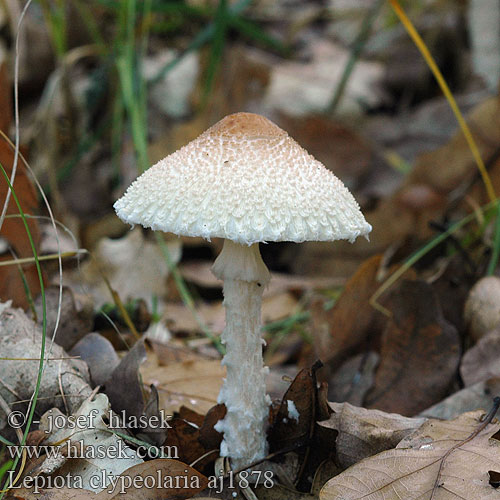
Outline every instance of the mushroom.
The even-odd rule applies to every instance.
[[[114,205],[117,215],[126,222],[180,235],[224,238],[223,249],[213,265],[213,274],[223,281],[224,305],[226,309],[226,326],[221,338],[227,352],[222,362],[228,371],[217,401],[228,408],[225,417],[216,424],[216,429],[224,435],[220,451],[222,456],[230,456],[232,468],[239,469],[265,457],[267,450],[266,431],[270,400],[265,389],[265,376],[268,370],[263,366],[261,328],[261,305],[263,292],[270,279],[270,274],[260,255],[259,242],[280,241],[302,242],[307,240],[322,241],[346,239],[352,242],[359,235],[367,236],[371,228],[364,218],[355,200],[343,183],[302,148],[286,132],[264,117],[249,113],[238,113],[225,117],[187,145],[160,161],[141,175]]]

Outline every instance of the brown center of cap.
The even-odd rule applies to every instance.
[[[287,136],[287,133],[265,117],[255,114],[241,112],[233,114],[227,116],[206,131],[205,134],[213,136],[238,137],[274,137]]]

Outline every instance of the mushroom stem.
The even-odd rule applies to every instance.
[[[221,456],[230,456],[232,468],[237,469],[265,457],[267,450],[266,430],[270,400],[266,394],[265,377],[267,370],[263,365],[261,331],[261,310],[263,290],[270,280],[270,274],[261,257],[258,243],[248,246],[238,244],[226,239],[222,251],[216,260],[212,269],[215,276],[224,281],[223,289],[226,312],[226,326],[222,336],[222,341],[226,346],[226,354],[222,362],[227,371],[218,399],[218,403],[224,403],[227,409],[226,416],[216,424],[215,429],[225,434],[221,445]]]

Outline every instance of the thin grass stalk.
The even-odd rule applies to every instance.
[[[34,391],[29,405],[28,416],[26,420],[26,426],[20,446],[23,446],[26,442],[35,411],[37,398],[39,393],[44,365],[45,348],[47,327],[47,316],[45,291],[41,269],[37,251],[26,218],[14,189],[10,181],[9,177],[2,164],[0,164],[0,168],[17,207],[25,228],[35,260],[35,264],[39,280],[42,300],[42,333],[40,358],[37,378]],[[8,485],[6,481],[0,493],[0,500],[2,500],[6,493],[14,484]],[[14,481],[18,481],[26,460],[26,453],[23,451],[22,460],[23,465]],[[19,461],[19,456],[16,456],[12,465],[12,469],[16,468]]]

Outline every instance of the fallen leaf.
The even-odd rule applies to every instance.
[[[300,447],[307,443],[312,437],[314,424],[318,418],[317,412],[317,385],[316,372],[321,365],[320,364],[308,369],[302,369],[297,375],[284,395],[279,408],[273,418],[273,422],[269,430],[269,442],[271,446],[271,451],[275,451],[287,448],[291,446]]]
[[[109,430],[116,427],[110,418],[110,407],[108,399],[105,394],[96,394],[92,400],[87,399],[75,413],[73,422],[67,421],[65,427],[58,425],[46,440],[46,444],[56,447],[61,443],[61,460],[54,461],[52,457],[47,456],[46,460],[41,464],[40,469],[43,473],[51,475],[55,473],[62,478],[69,480],[70,476],[81,478],[83,488],[92,491],[100,491],[108,485],[112,476],[118,476],[131,467],[144,461],[114,433]],[[54,415],[49,411],[41,417],[40,428],[48,433],[51,428],[51,422],[60,422],[49,417]],[[72,451],[69,457],[63,452],[66,447],[75,450],[78,446],[78,451]],[[100,478],[98,482],[94,483],[94,477]],[[105,423],[105,419],[109,420],[109,426]],[[118,416],[114,414],[113,420]]]
[[[118,365],[120,361],[118,356],[112,344],[106,338],[95,332],[91,332],[84,337],[74,346],[70,352],[71,356],[79,356],[88,365],[92,381],[95,386],[104,384],[110,378],[113,371]]]
[[[38,325],[28,318],[22,310],[8,307],[0,307],[0,350],[2,357],[15,359],[2,361],[2,370],[0,376],[0,394],[10,406],[15,405],[15,409],[24,411],[33,393],[37,379],[39,365],[38,361],[41,351],[42,334]],[[58,345],[53,345],[50,354],[50,359],[46,360],[37,403],[37,411],[42,413],[53,407],[64,409],[74,412],[90,394],[92,390],[89,384],[89,378],[87,366],[80,360],[70,359],[66,352]],[[6,424],[5,417],[0,416],[0,429],[4,428]],[[49,342],[47,342],[45,357],[49,354]],[[64,400],[61,396],[62,391],[65,396]],[[34,358],[27,361],[23,358]]]
[[[329,480],[333,477],[339,474],[342,470],[335,462],[333,459],[330,458],[323,461],[317,469],[312,483],[311,493],[317,498],[318,498],[321,489],[326,483]]]
[[[405,437],[416,430],[425,422],[426,418],[409,418],[396,414],[356,407],[348,403],[330,403],[333,412],[327,421],[318,422],[319,426],[335,429],[338,433],[336,444],[336,453],[337,463],[344,469],[358,462],[363,459],[394,447]]]
[[[185,463],[192,463],[202,457],[208,450],[199,442],[200,427],[181,418],[175,418],[169,422],[172,427],[169,431],[165,442],[163,446],[166,447],[170,446],[176,449],[178,453],[178,459]],[[197,462],[196,467],[197,470],[202,470],[207,463],[206,459]],[[216,459],[218,455],[214,454],[206,458],[208,462]]]
[[[316,362],[310,369],[304,369],[299,372],[286,392],[278,409],[273,412],[271,426],[268,432],[268,439],[271,451],[282,451],[287,449],[297,456],[300,463],[300,468],[289,468],[289,472],[294,475],[290,479],[299,491],[309,491],[311,487],[311,479],[320,463],[333,456],[337,431],[316,425],[318,421],[324,420],[329,417],[331,410],[326,400],[326,387],[323,383],[318,388],[316,372],[322,366],[320,362]]]
[[[218,449],[223,438],[223,434],[215,430],[214,428],[218,421],[223,419],[225,416],[227,411],[224,404],[217,404],[208,411],[200,428],[199,439],[200,441],[206,449]]]
[[[6,498],[8,500],[97,500],[98,497],[96,493],[90,491],[73,488],[61,487],[63,488],[53,488],[49,489],[41,488],[36,492],[32,489],[21,487],[10,491]]]
[[[465,386],[467,387],[494,377],[500,377],[500,329],[495,329],[479,339],[477,343],[466,352],[462,358],[460,368],[460,373]]]
[[[500,322],[500,309],[499,305],[500,295],[500,278],[496,276],[485,276],[475,283],[468,295],[463,312],[464,319],[466,323],[468,333],[475,342],[492,330],[497,327]]]
[[[183,304],[179,303],[172,303],[170,302],[166,304],[163,319],[171,332],[178,333],[196,334],[200,332],[201,328],[191,310]],[[200,318],[209,329],[215,333],[222,333],[225,326],[225,312],[221,301],[209,304],[205,303],[200,304],[197,308],[197,313]]]
[[[317,499],[317,496],[310,493],[306,493],[295,490],[292,489],[277,483],[271,488],[263,486],[258,486],[255,490],[256,495],[259,500],[282,500],[286,498],[288,500],[313,500]]]
[[[165,499],[180,500],[190,498],[207,487],[209,479],[188,465],[174,459],[156,459],[131,467],[117,479],[117,487],[103,491],[97,496],[97,500],[108,500],[125,497],[130,500],[152,500]],[[122,484],[126,485],[123,494],[120,490]]]
[[[490,423],[476,435],[473,434],[481,428],[480,418],[484,415],[483,410],[464,414],[452,421],[428,420],[412,435],[401,442],[398,447],[366,459],[351,467],[328,482],[320,492],[320,500],[357,500],[362,498],[366,500],[390,500],[443,499],[484,500],[498,498],[498,491],[489,484],[488,470],[500,471],[500,442],[492,438],[500,429],[500,423]]]
[[[414,415],[446,396],[456,375],[460,357],[460,340],[456,329],[444,319],[432,287],[423,281],[412,281],[404,280],[392,297],[389,309],[394,313],[383,334],[380,355],[380,363],[376,373],[374,386],[367,395],[365,403],[368,407],[375,407],[384,411],[395,412],[405,415]]]
[[[47,332],[52,337],[56,322],[59,319],[55,342],[68,351],[85,335],[92,330],[94,318],[94,312],[92,307],[85,308],[78,304],[71,288],[64,286],[62,289],[62,293],[60,309],[60,317],[58,318],[59,295],[59,286],[50,286],[45,288],[45,300],[47,311]],[[35,301],[35,308],[37,312],[38,319],[38,323],[42,325],[42,298],[40,294]]]
[[[153,339],[149,338],[147,340],[147,345],[150,345],[154,353],[154,360],[149,354],[146,363],[156,366],[167,366],[173,363],[201,359],[207,359],[198,354],[192,349],[186,346],[184,342],[172,338],[168,343],[159,342]]]
[[[12,99],[11,84],[9,76],[8,65],[2,50],[0,66],[0,129],[7,135],[9,135],[9,128],[12,121]]]
[[[370,298],[380,285],[376,278],[381,263],[382,255],[372,257],[361,264],[357,271],[348,281],[341,295],[335,304],[332,310],[326,312],[321,301],[314,303],[311,309],[312,325],[312,330],[315,340],[315,355],[326,364],[335,366],[362,346],[366,340],[369,333],[374,337],[373,324],[374,319],[378,313],[369,303]]]
[[[149,393],[146,399],[142,416],[146,423],[145,427],[141,425],[136,435],[137,438],[141,440],[152,444],[158,447],[162,446],[166,439],[168,434],[170,417],[163,414],[159,406],[159,395],[155,386],[151,385],[149,388]],[[168,418],[167,422],[163,421]]]
[[[13,306],[27,308],[29,303],[24,287],[20,269],[15,265],[0,267],[0,300],[13,300]],[[13,217],[4,219],[0,232],[0,237],[8,243],[16,257],[20,258],[33,257],[32,247],[23,222],[20,217]],[[37,193],[23,163],[19,160],[13,187],[23,212],[29,215],[35,215],[38,208]],[[23,264],[21,267],[25,276],[26,281],[32,296],[36,296],[40,291],[40,284],[35,264]],[[14,152],[4,139],[0,137],[0,162],[10,179],[12,171]],[[33,218],[27,218],[27,224],[36,249],[39,250],[40,236],[37,220]],[[1,208],[7,195],[9,188],[4,176],[0,174],[0,196]],[[6,215],[20,215],[17,206],[11,195]],[[11,261],[13,257],[10,253],[0,257],[0,261]]]
[[[123,302],[132,299],[142,298],[151,310],[153,296],[160,298],[165,297],[167,290],[167,279],[169,272],[167,264],[161,250],[157,244],[145,238],[141,228],[135,228],[122,238],[113,240],[108,238],[102,238],[97,245],[94,254],[99,266],[93,261],[85,262],[81,267],[80,279],[83,278],[90,288],[97,308],[111,301],[109,291],[102,277],[100,269],[104,269],[112,287],[118,292]],[[173,264],[177,263],[180,258],[181,246],[180,240],[176,238],[166,242]]]
[[[373,385],[374,381],[374,375],[379,362],[379,355],[375,352],[371,351],[369,352],[361,353],[346,360],[328,381],[328,397],[330,401],[341,402],[347,402],[356,406],[362,406],[366,395]]]
[[[114,411],[120,413],[123,411],[129,417],[133,416],[138,418],[143,414],[144,408],[144,400],[141,381],[140,383],[139,372],[141,364],[146,360],[146,351],[143,341],[138,341],[120,362],[113,371],[110,377],[104,384],[104,391],[109,398],[112,407]]]
[[[422,182],[429,185],[439,191],[447,193],[458,187],[465,180],[476,173],[476,168],[474,160],[466,139],[462,132],[458,129],[450,141],[442,147],[434,151],[422,154],[418,157],[415,165],[407,180],[409,184]],[[500,98],[492,97],[480,103],[467,115],[467,120],[480,154],[486,160],[494,154],[497,145],[500,141]],[[490,171],[496,192],[500,187],[500,176]],[[475,198],[481,202],[486,201],[483,188],[481,187],[482,195]],[[446,168],[446,166],[453,166],[453,168]]]
[[[500,378],[493,378],[486,381],[480,382],[456,392],[431,407],[420,412],[419,416],[432,418],[447,419],[455,418],[464,412],[476,410],[478,408],[488,408],[491,404],[492,398],[500,393]]]
[[[140,369],[143,383],[147,385],[153,384],[157,388],[160,398],[160,408],[164,410],[166,414],[172,415],[184,405],[199,413],[204,414],[217,403],[217,399],[225,372],[221,365],[219,360],[195,360],[177,363],[173,363],[168,366],[158,366],[150,365]]]

